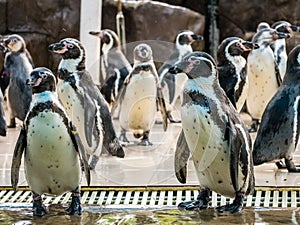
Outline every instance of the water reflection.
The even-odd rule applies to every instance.
[[[49,209],[50,213],[42,218],[37,218],[32,216],[31,209],[28,204],[28,207],[16,208],[2,208],[0,211],[0,224],[4,225],[8,224],[25,225],[33,224],[37,225],[41,224],[46,225],[54,224],[61,225],[86,225],[90,224],[113,225],[111,224],[126,225],[179,225],[208,224],[228,224],[226,225],[241,224],[249,225],[253,224],[257,225],[268,224],[284,224],[288,225],[291,224],[295,225],[300,223],[299,209],[290,209],[246,208],[240,213],[232,214],[220,214],[213,209],[209,209],[201,211],[181,211],[176,208],[158,209],[117,209],[98,206],[85,206],[82,216],[69,216],[64,213],[65,208],[60,205],[51,205]]]

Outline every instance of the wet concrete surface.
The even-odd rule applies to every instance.
[[[42,218],[36,218],[32,216],[31,208],[31,204],[13,204],[10,206],[0,204],[0,224],[179,224],[274,224],[297,224],[300,222],[299,209],[295,208],[246,208],[240,213],[232,215],[225,215],[216,213],[213,208],[198,212],[179,211],[176,207],[170,208],[127,208],[123,206],[107,206],[83,205],[83,212],[82,216],[69,216],[65,214],[63,206],[59,205],[50,205],[50,213]],[[138,145],[138,141],[128,132],[128,137],[131,143],[124,148],[126,155],[124,159],[103,155],[100,159],[94,171],[92,171],[91,185],[104,187],[119,186],[123,187],[138,186],[185,186],[178,182],[174,174],[174,154],[177,138],[181,128],[181,124],[169,124],[168,130],[164,132],[161,124],[155,124],[150,137],[154,145],[145,147]],[[274,163],[267,163],[263,165],[255,167],[256,186],[261,187],[299,187],[300,183],[300,175],[295,173],[289,173],[285,170],[278,170]],[[10,170],[12,154],[20,129],[21,122],[18,127],[13,129],[8,129],[8,133],[6,137],[0,137],[0,186],[10,187]],[[187,185],[198,185],[197,178],[192,163],[189,161]],[[19,186],[28,186],[24,174],[23,166],[21,166]],[[116,118],[114,122],[117,132],[121,132]],[[300,161],[300,156],[297,150],[295,158],[296,163]],[[81,186],[87,185],[84,178]],[[160,120],[159,113],[156,120]]]

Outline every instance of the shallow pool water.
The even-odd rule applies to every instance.
[[[286,224],[300,224],[300,209],[296,208],[279,209],[269,208],[244,208],[242,212],[234,214],[221,214],[217,212],[212,208],[201,211],[188,211],[178,210],[176,207],[172,208],[148,209],[120,208],[116,208],[93,206],[84,206],[84,213],[80,216],[69,216],[64,213],[65,208],[60,205],[49,205],[49,214],[41,218],[33,217],[32,214],[30,205],[25,206],[1,207],[0,214],[0,225],[12,224],[21,225],[36,224],[51,225],[49,224],[63,225],[67,224],[74,225],[86,225],[90,224],[113,225],[125,225],[138,224],[142,225],[146,224],[161,225],[182,225],[205,224],[255,224],[259,225],[266,224]]]

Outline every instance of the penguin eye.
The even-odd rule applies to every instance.
[[[42,72],[39,74],[42,79],[46,79],[47,77],[47,73],[43,72]]]
[[[72,44],[68,43],[67,46],[70,50],[71,49],[75,46]]]
[[[17,39],[15,39],[11,40],[15,43],[17,42]]]

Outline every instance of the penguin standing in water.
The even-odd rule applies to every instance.
[[[57,87],[58,96],[71,119],[77,128],[88,155],[94,157],[90,157],[90,168],[94,169],[101,153],[102,147],[113,156],[124,157],[124,152],[122,147],[119,142],[114,129],[110,112],[107,103],[93,81],[91,76],[85,68],[85,51],[83,46],[78,40],[71,38],[66,38],[49,46],[49,50],[62,56],[62,59],[58,67],[58,77],[59,79]]]
[[[180,182],[186,182],[186,170],[188,155],[191,154],[192,158],[201,188],[200,193],[197,200],[179,203],[179,207],[189,210],[196,209],[203,209],[208,207],[210,192],[212,190],[222,195],[234,198],[234,200],[231,204],[218,207],[217,210],[221,212],[226,211],[233,213],[242,210],[244,197],[254,191],[254,175],[253,168],[251,139],[247,129],[239,115],[227,97],[224,91],[219,84],[217,68],[214,59],[206,53],[202,52],[194,52],[184,57],[182,61],[170,68],[170,72],[175,73],[183,72],[189,77],[184,87],[183,100],[181,107],[182,126],[183,130],[178,141],[177,147],[181,146],[182,148],[176,151],[175,161],[176,175]]]
[[[254,165],[259,165],[266,162],[270,162],[276,160],[284,159],[287,168],[289,172],[300,172],[300,169],[296,167],[293,161],[293,157],[296,150],[299,139],[300,125],[299,127],[300,113],[300,45],[297,45],[289,54],[287,64],[287,70],[282,84],[267,106],[262,117],[260,126],[258,130],[256,139],[254,143],[253,156]],[[282,163],[278,162],[277,165],[280,169]]]
[[[119,120],[121,128],[121,134],[119,139],[124,142],[129,142],[126,136],[126,130],[131,130],[135,138],[142,138],[139,145],[147,146],[152,144],[149,140],[150,131],[154,124],[157,107],[157,101],[158,103],[163,117],[164,129],[165,131],[167,128],[167,116],[164,99],[163,99],[160,86],[158,75],[153,61],[152,50],[150,46],[146,44],[138,44],[134,50],[134,61],[133,70],[125,80],[124,84],[116,103],[113,108],[114,110],[119,103],[120,107],[120,111]]]
[[[25,84],[27,79],[28,79],[29,75],[33,69],[33,63],[30,54],[26,48],[25,40],[19,35],[14,34],[9,36],[4,40],[4,44],[8,51],[5,56],[4,62],[4,66],[6,70],[10,77],[10,79],[7,94],[8,103],[8,107],[10,115],[10,122],[8,126],[10,128],[16,127],[15,117],[23,121],[28,111],[31,100],[32,95],[31,88]]]
[[[253,37],[252,42],[258,44],[259,48],[252,50],[249,54],[247,60],[247,72],[249,80],[249,90],[246,102],[248,112],[252,118],[253,122],[250,131],[254,132],[257,131],[257,127],[267,104],[276,92],[282,81],[279,72],[278,74],[278,69],[270,44],[276,40],[282,38],[288,38],[290,34],[281,33],[271,28],[266,28],[258,31]]]
[[[279,39],[275,40],[273,44],[271,44],[271,45],[278,68],[282,80],[286,72],[287,55],[286,48],[286,42],[284,38],[283,39]],[[300,27],[299,26],[291,25],[289,22],[285,21],[276,21],[271,27],[277,31],[280,32],[292,35],[294,31],[295,32],[299,32],[300,31]]]
[[[4,99],[1,89],[0,92],[0,136],[6,136],[7,128],[7,126],[5,118],[5,114],[3,105],[4,103]]]
[[[32,87],[32,100],[29,111],[25,119],[15,147],[12,161],[11,174],[11,180],[14,191],[18,185],[20,165],[24,152],[24,164],[26,179],[33,196],[33,216],[42,216],[46,214],[48,210],[42,202],[42,194],[60,195],[68,191],[72,191],[72,200],[70,205],[67,209],[67,213],[71,215],[81,215],[82,211],[80,200],[80,186],[82,170],[80,166],[83,166],[88,186],[90,182],[90,174],[84,148],[76,130],[58,99],[55,91],[56,85],[56,79],[52,72],[47,68],[39,67],[32,71],[28,80],[27,84]]]
[[[102,46],[101,68],[100,72],[102,77],[101,86],[101,92],[104,96],[105,100],[111,105],[112,105],[122,86],[125,79],[128,75],[131,72],[132,68],[122,51],[119,38],[115,32],[109,29],[105,29],[98,32],[92,31],[88,33],[100,38]]]
[[[179,74],[175,76],[169,73],[169,68],[176,63],[180,62],[184,56],[192,52],[193,52],[191,45],[194,41],[203,40],[203,37],[194,33],[193,31],[185,30],[180,32],[176,35],[174,48],[172,53],[167,61],[159,68],[158,73],[159,78],[163,89],[163,94],[167,101],[168,102],[167,107],[167,114],[168,118],[171,123],[177,123],[181,122],[175,119],[174,119],[171,113],[175,105],[175,102],[182,92],[183,87],[187,79],[186,74]]]
[[[236,37],[228,37],[222,41],[218,48],[217,54],[218,68],[218,76],[220,84],[229,99],[238,112],[240,112],[246,100],[248,92],[249,83],[247,73],[247,66],[246,59],[241,55],[244,53],[252,50],[259,47],[251,42],[245,41],[240,38]]]

